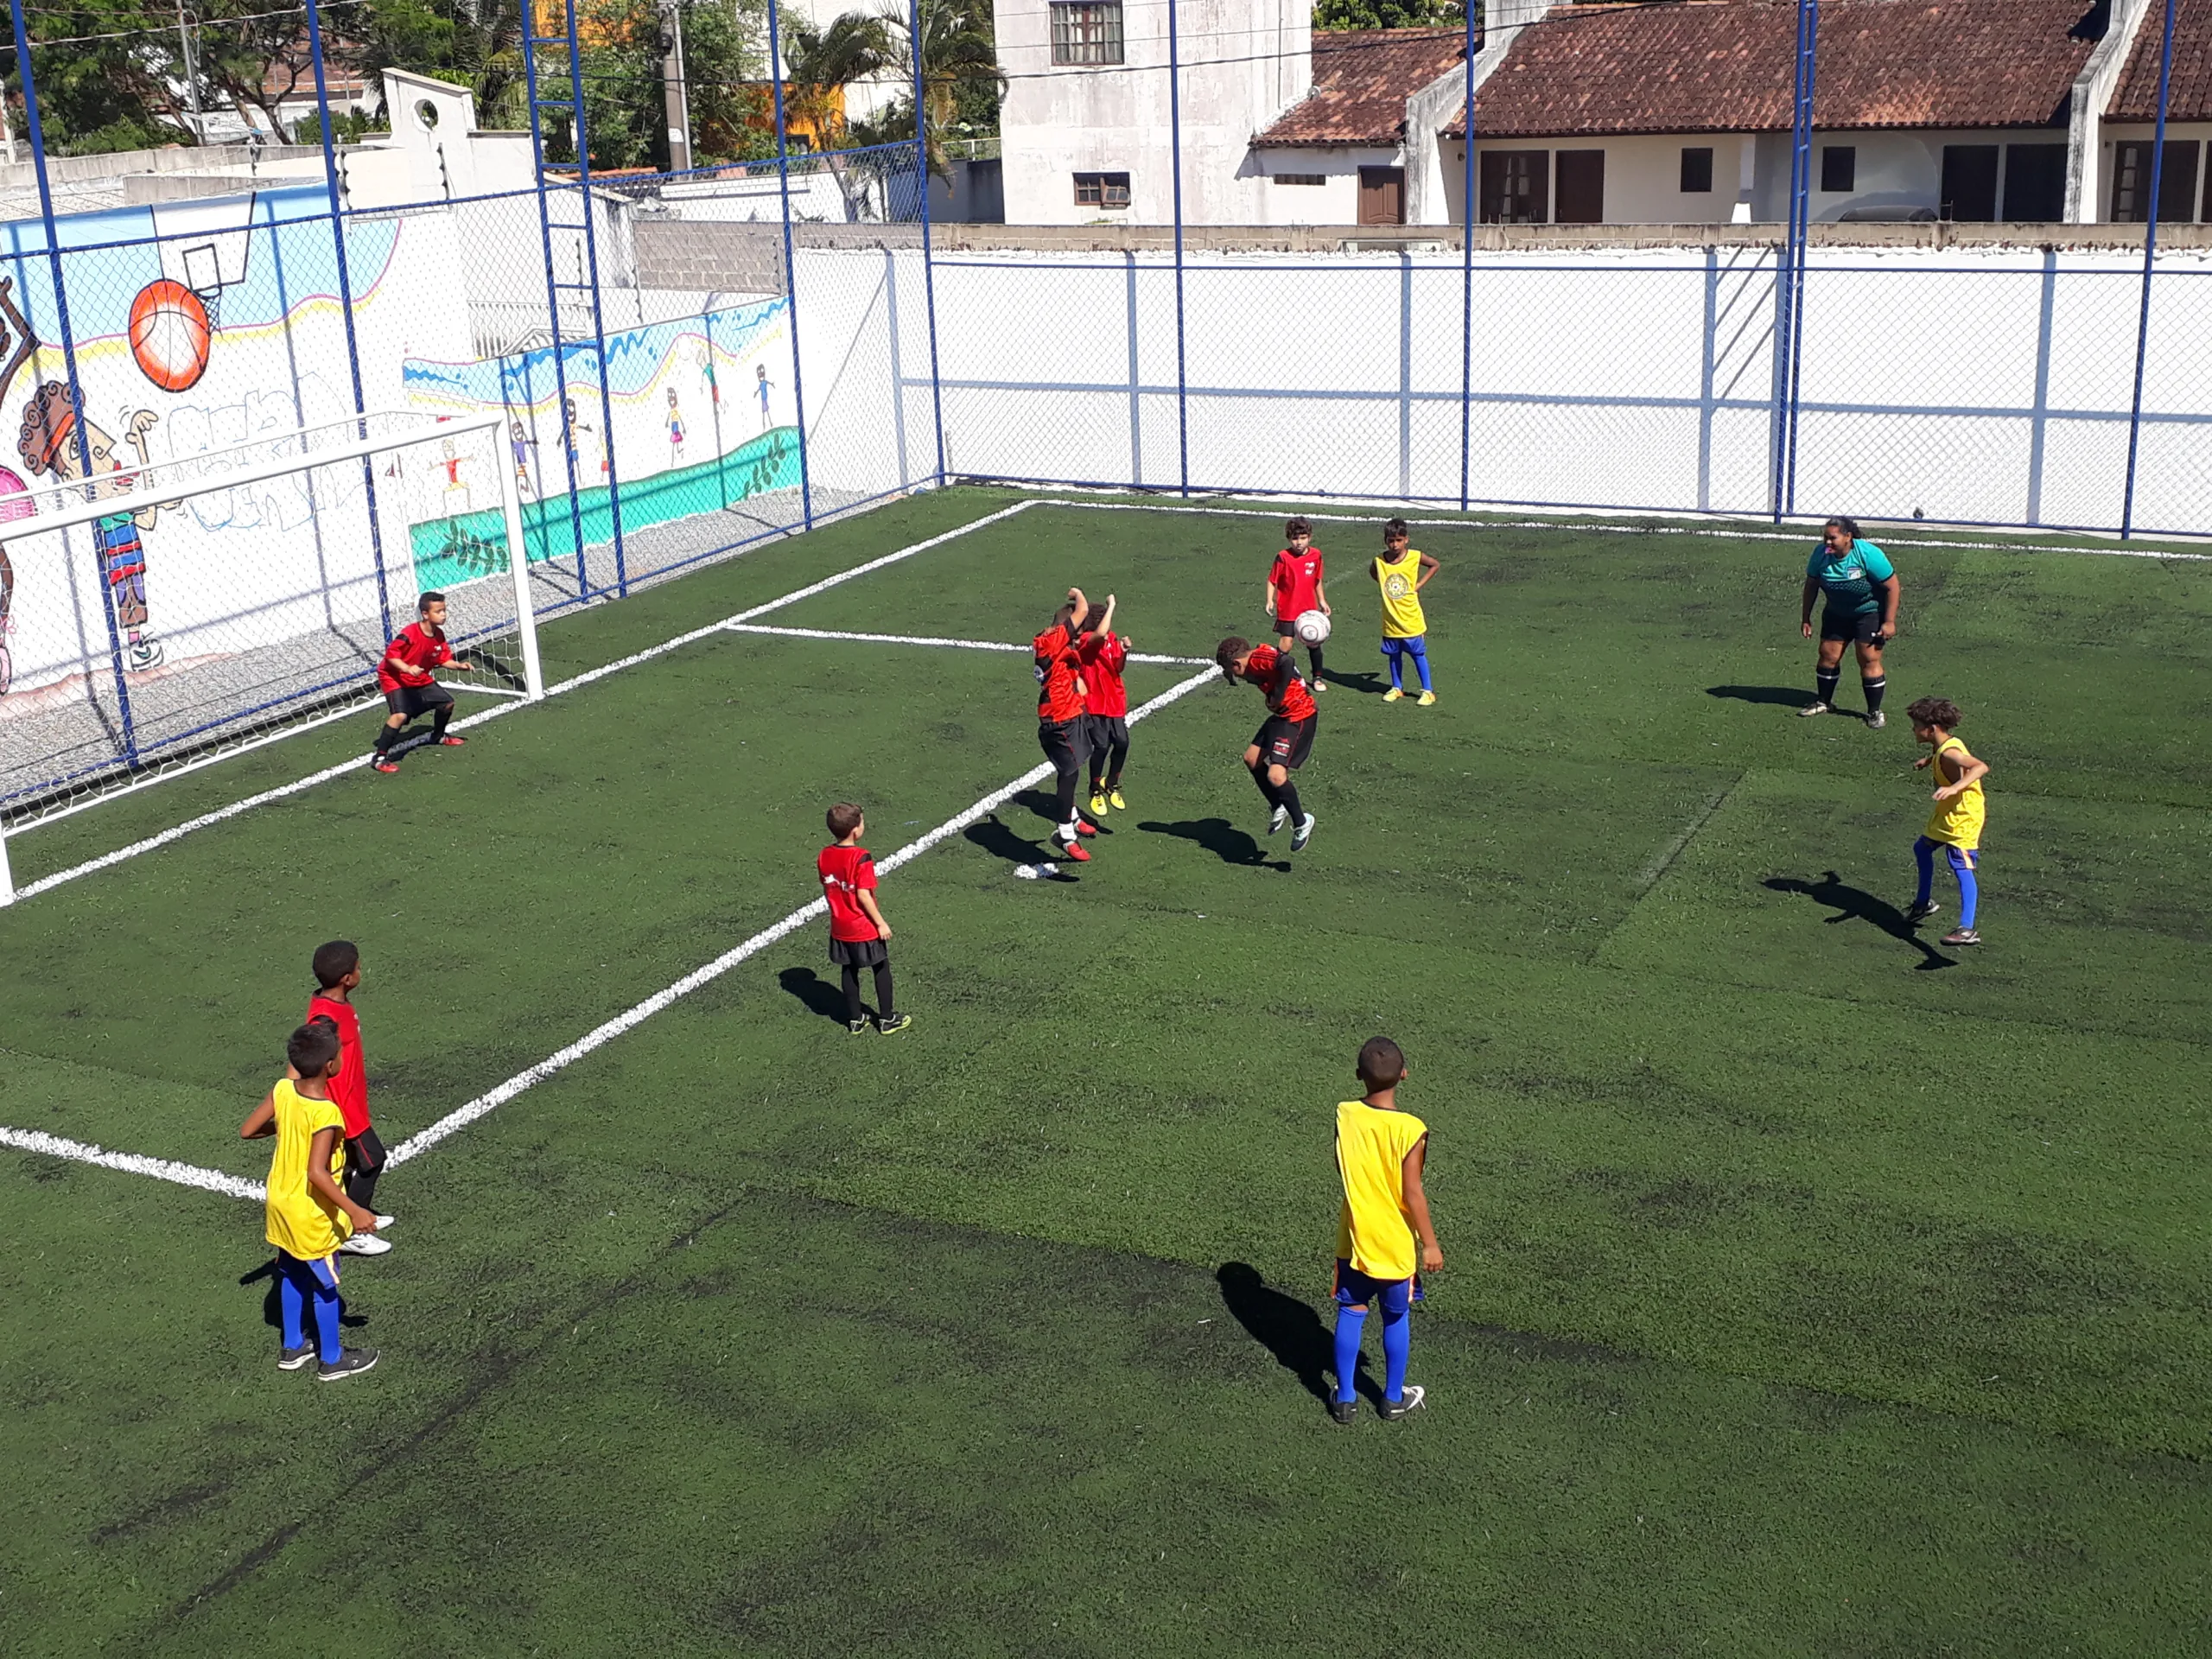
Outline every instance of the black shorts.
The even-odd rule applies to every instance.
[[[1086,751],[1092,759],[1102,759],[1116,751],[1126,752],[1130,742],[1126,716],[1088,715],[1084,717]]]
[[[1084,716],[1063,721],[1040,720],[1038,733],[1040,747],[1057,772],[1068,772],[1077,768],[1088,752]]]
[[[388,708],[391,714],[403,715],[410,720],[424,714],[453,706],[454,700],[451,692],[434,683],[422,687],[404,686],[385,693]]]
[[[1878,645],[1881,615],[1879,609],[1853,613],[1840,613],[1834,607],[1824,607],[1820,625],[1820,638],[1826,641],[1848,640],[1859,645]]]
[[[1295,721],[1272,715],[1257,731],[1252,742],[1260,749],[1262,766],[1281,765],[1291,770],[1300,769],[1311,753],[1318,716]]]
[[[830,943],[830,961],[839,967],[871,968],[881,965],[887,961],[887,948],[880,938],[863,941],[839,940],[833,937]]]

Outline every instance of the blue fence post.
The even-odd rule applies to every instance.
[[[1409,251],[1401,249],[1400,296],[1399,433],[1400,462],[1399,494],[1402,500],[1412,499],[1413,328],[1413,266]]]
[[[342,221],[343,206],[329,112],[325,54],[320,26],[318,0],[307,0],[306,11],[336,269],[336,280],[353,402],[357,417],[365,417],[366,411],[355,324],[346,238]],[[389,588],[372,460],[364,455],[361,463],[380,615],[385,639],[393,633]],[[358,422],[359,436],[368,437],[364,418]]]
[[[1819,0],[1800,0],[1800,71],[1793,143],[1802,157],[1795,203],[1795,242],[1786,435],[1785,511],[1794,513],[1801,399],[1803,323],[1806,308],[1806,277],[1809,238],[1810,175],[1817,69]]]
[[[558,280],[553,248],[551,212],[548,202],[543,122],[548,101],[540,99],[535,57],[537,0],[519,0],[522,16],[522,41],[524,82],[533,146],[533,186],[540,224],[545,275],[553,394],[557,404],[579,598],[588,601],[592,594],[581,505],[582,482],[577,471],[579,451],[566,374],[566,351],[562,335]],[[571,111],[572,130],[580,153],[585,142],[583,111]],[[543,457],[539,463],[539,500],[544,499]],[[539,523],[545,526],[550,545],[550,525],[542,511]],[[527,370],[527,347],[523,354]]]
[[[1459,509],[1465,512],[1470,506],[1471,475],[1472,234],[1478,219],[1476,155],[1475,61],[1478,49],[1474,5],[1465,5],[1464,69],[1463,291],[1463,365],[1461,412],[1462,461],[1459,495]]]
[[[1131,249],[1124,253],[1126,296],[1129,429],[1131,451],[1130,485],[1141,488],[1143,482],[1141,365],[1138,327],[1138,304],[1135,252]]]
[[[810,464],[798,324],[797,286],[791,211],[784,73],[778,0],[768,0],[768,24],[771,39],[773,105],[784,246],[787,327],[791,345],[794,403],[801,480],[803,524],[810,531],[813,526]],[[923,188],[926,193],[926,163]]]
[[[42,125],[22,4],[11,5],[14,40],[26,111],[27,136],[34,164],[48,264],[53,283],[72,420],[81,477],[90,485],[93,472],[90,434],[86,418],[86,403],[79,378],[43,139]],[[93,526],[95,575],[108,637],[124,760],[134,770],[139,764],[134,718],[124,664],[124,644],[116,613],[113,589],[108,582],[100,549],[98,525]]]
[[[2164,24],[2145,246],[2120,533],[2123,538],[2132,537],[2146,358],[2148,321],[2162,184],[2163,164],[2176,26],[2177,0],[2164,0]]]
[[[1697,508],[1700,512],[1711,511],[1711,467],[1713,435],[1715,378],[1717,372],[1719,271],[1717,248],[1708,245],[1705,250],[1703,318],[1701,334],[1699,430],[1697,467]]]
[[[946,483],[946,453],[943,417],[936,311],[934,301],[932,237],[929,202],[930,169],[926,144],[926,119],[919,0],[910,0],[910,40],[913,70],[917,162],[920,175],[920,215],[925,302],[930,351],[932,409],[936,435],[936,479],[939,488]],[[903,448],[904,397],[899,410]]]
[[[1187,369],[1185,299],[1185,270],[1180,144],[1179,16],[1176,0],[1168,0],[1167,9],[1170,80],[1171,159],[1173,216],[1179,444],[1179,493],[1186,498],[1190,493],[1187,405]]]

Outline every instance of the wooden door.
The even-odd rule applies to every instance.
[[[1359,170],[1359,225],[1399,225],[1404,223],[1405,174],[1402,168],[1362,166]]]
[[[1562,150],[1556,152],[1555,207],[1554,222],[1563,224],[1600,224],[1604,219],[1605,153],[1602,149]]]

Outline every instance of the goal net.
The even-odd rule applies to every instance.
[[[34,488],[0,476],[0,829],[17,829],[239,747],[378,702],[375,669],[391,634],[416,617],[419,594],[436,589],[448,596],[448,634],[484,671],[445,679],[456,692],[514,696],[542,695],[532,613],[560,601],[557,569],[531,573],[504,416],[442,421],[415,412],[381,413],[269,435],[226,448],[168,459],[143,453],[143,435],[79,425],[66,404],[26,413],[26,443],[54,449]]]

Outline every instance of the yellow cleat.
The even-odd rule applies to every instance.
[[[1402,689],[1394,687],[1384,695],[1383,699],[1386,702],[1402,700],[1404,695]]]
[[[1127,804],[1121,791],[1116,787],[1109,792],[1108,798],[1112,809],[1127,810]]]
[[[1418,700],[1417,706],[1427,707],[1433,705],[1437,700],[1433,690],[1424,690]]]
[[[1089,798],[1089,810],[1095,818],[1105,816],[1108,811],[1108,803],[1106,796],[1100,792],[1095,792]]]

